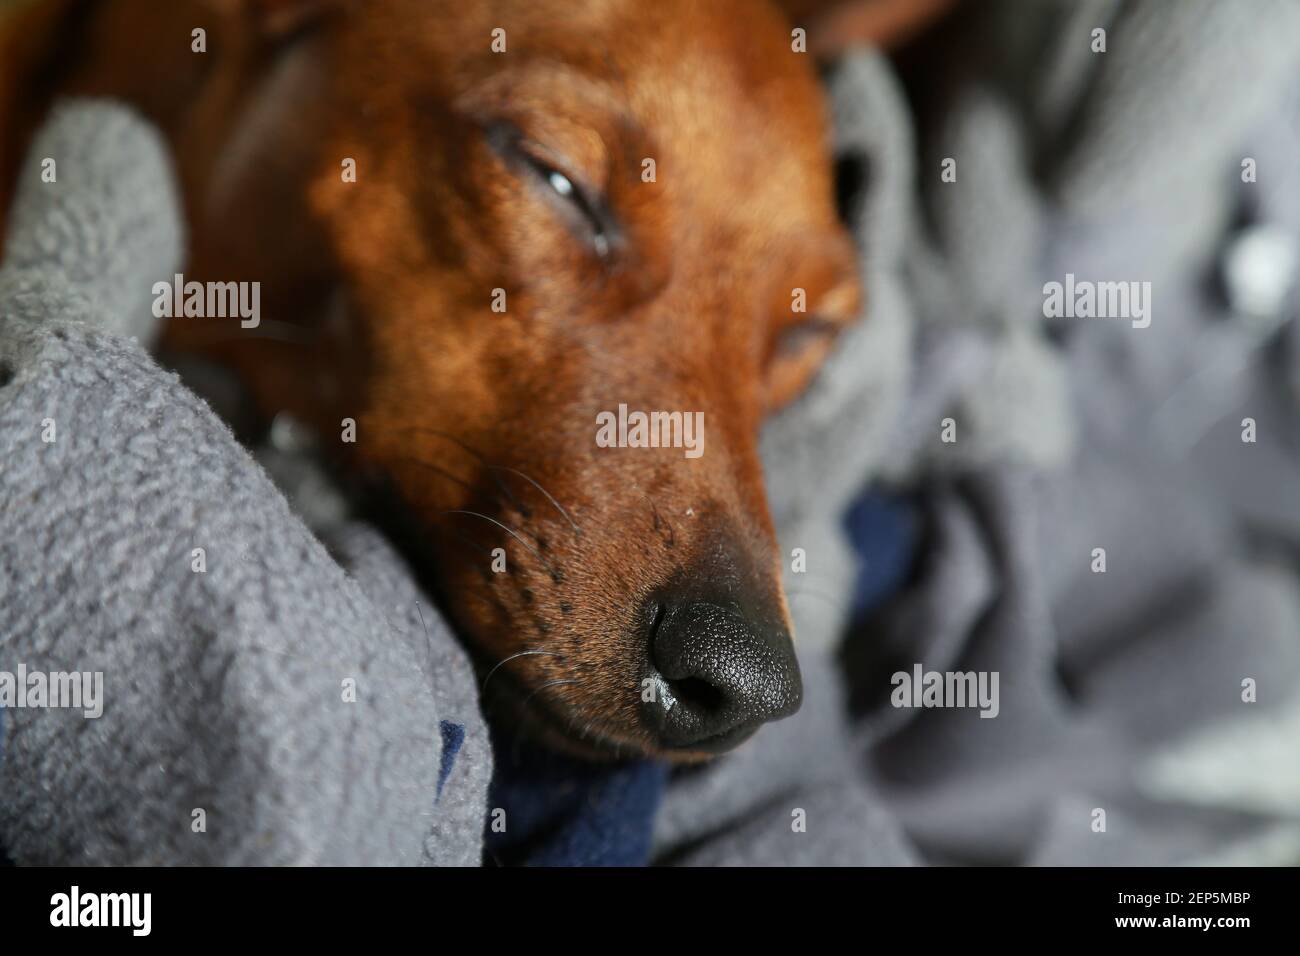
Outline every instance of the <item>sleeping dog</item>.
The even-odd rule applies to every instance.
[[[191,233],[187,280],[260,283],[261,329],[241,328],[236,318],[179,316],[167,327],[168,348],[201,350],[234,367],[266,416],[287,411],[337,446],[341,467],[399,507],[410,551],[481,663],[488,702],[554,745],[586,755],[637,754],[692,761],[728,748],[800,706],[801,686],[756,443],[763,418],[799,394],[861,303],[853,248],[834,211],[826,113],[812,63],[784,15],[764,0],[594,0],[590,2],[403,0],[34,0],[13,11],[0,32],[0,116],[9,135],[0,157],[0,211],[27,134],[56,95],[107,96],[127,101],[158,125],[172,148]],[[631,409],[688,419],[699,430],[697,456],[661,441],[599,441],[609,416]]]

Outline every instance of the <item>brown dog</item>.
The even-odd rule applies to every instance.
[[[167,331],[172,347],[202,347],[236,367],[267,415],[287,410],[335,442],[346,418],[355,421],[356,443],[339,443],[353,474],[382,477],[410,517],[411,538],[448,614],[481,656],[489,692],[532,730],[579,753],[642,753],[688,760],[732,746],[763,722],[794,712],[802,695],[756,444],[762,417],[797,394],[860,306],[854,252],[833,208],[826,114],[811,62],[792,48],[790,24],[761,0],[595,0],[591,2],[392,0],[50,0],[21,9],[0,38],[0,116],[12,134],[0,159],[0,210],[25,137],[57,94],[126,99],[162,128],[173,149],[192,237],[186,280],[260,281],[264,329],[243,331],[234,320],[175,319]],[[679,447],[604,447],[596,440],[602,415],[620,409],[704,417],[699,457]]]

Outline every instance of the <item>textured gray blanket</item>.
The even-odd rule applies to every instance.
[[[672,781],[656,822],[656,854],[683,864],[995,862],[1053,863],[1284,862],[1300,857],[1300,586],[1300,369],[1295,250],[1300,232],[1300,4],[1130,3],[981,3],[949,78],[914,110],[885,60],[865,52],[841,64],[831,83],[840,148],[865,172],[853,212],[871,304],[809,393],[768,427],[763,448],[783,549],[804,548],[809,569],[788,579],[807,691],[803,710],[709,767]],[[371,530],[321,510],[321,490],[279,452],[251,457],[203,402],[149,357],[149,287],[175,270],[181,234],[160,145],[129,113],[104,105],[65,107],[31,151],[0,272],[0,672],[101,672],[103,715],[11,704],[0,709],[0,841],[18,862],[479,863],[491,757],[467,661],[386,543]],[[922,531],[916,567],[901,591],[843,635],[856,563],[841,522],[847,504],[872,481],[906,498]],[[999,712],[891,707],[891,675],[919,664],[926,670],[998,672]],[[1044,282],[1151,281],[1152,324],[1091,318],[1044,319]],[[57,183],[42,182],[42,158],[59,157]],[[1095,28],[1107,30],[1107,52],[1091,52]]]
[[[151,286],[176,268],[181,236],[166,158],[152,131],[117,106],[79,105],[62,108],[33,147],[11,223],[0,290],[0,672],[101,674],[100,717],[32,696],[3,702],[3,763],[0,767],[0,841],[17,862],[292,864],[477,863],[491,760],[468,662],[383,541],[367,527],[341,526],[324,541],[313,537],[266,474],[204,403],[154,363],[136,336],[152,332]],[[54,182],[41,179],[45,158],[56,158]]]
[[[766,453],[784,548],[808,548],[808,573],[788,577],[804,668],[811,676],[804,712],[761,733],[752,746],[671,789],[658,823],[659,848],[692,862],[945,862],[1049,864],[1296,863],[1300,845],[1300,322],[1300,3],[1014,2],[971,4],[936,88],[909,105],[889,64],[868,54],[842,64],[831,85],[842,150],[863,169],[857,228],[871,300],[867,315],[809,395],[768,431]],[[852,492],[872,477],[909,496],[922,534],[918,563],[904,589],[853,629],[836,670],[822,660],[839,636],[837,617],[854,570],[837,518]],[[1000,711],[990,720],[973,709],[891,707],[893,673],[999,673]],[[1151,282],[1151,320],[1044,317],[1045,285],[1077,280]],[[843,720],[835,677],[847,680],[855,717]],[[1097,28],[1105,30],[1106,52],[1093,52]]]

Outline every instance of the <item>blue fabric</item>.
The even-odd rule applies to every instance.
[[[846,514],[845,523],[851,544],[860,562],[854,585],[852,615],[859,618],[873,610],[902,587],[910,574],[919,545],[921,521],[914,503],[908,498],[871,490],[858,498]]]
[[[444,786],[451,773],[456,757],[460,750],[465,738],[465,729],[463,725],[442,719],[439,724],[442,738],[442,750],[441,761],[436,788],[436,796],[435,800],[441,796]]]
[[[494,732],[495,771],[489,798],[490,811],[485,836],[487,861],[504,866],[643,866],[649,862],[652,825],[668,775],[667,765],[652,761],[635,761],[612,765],[582,762]],[[504,832],[492,832],[496,808],[504,810]]]

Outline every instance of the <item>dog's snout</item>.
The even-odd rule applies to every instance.
[[[705,752],[720,752],[740,743],[763,723],[793,714],[802,702],[802,683],[790,636],[783,628],[762,627],[719,605],[702,602],[664,608],[651,634],[651,664],[658,692],[646,703],[649,718],[665,747]]]

